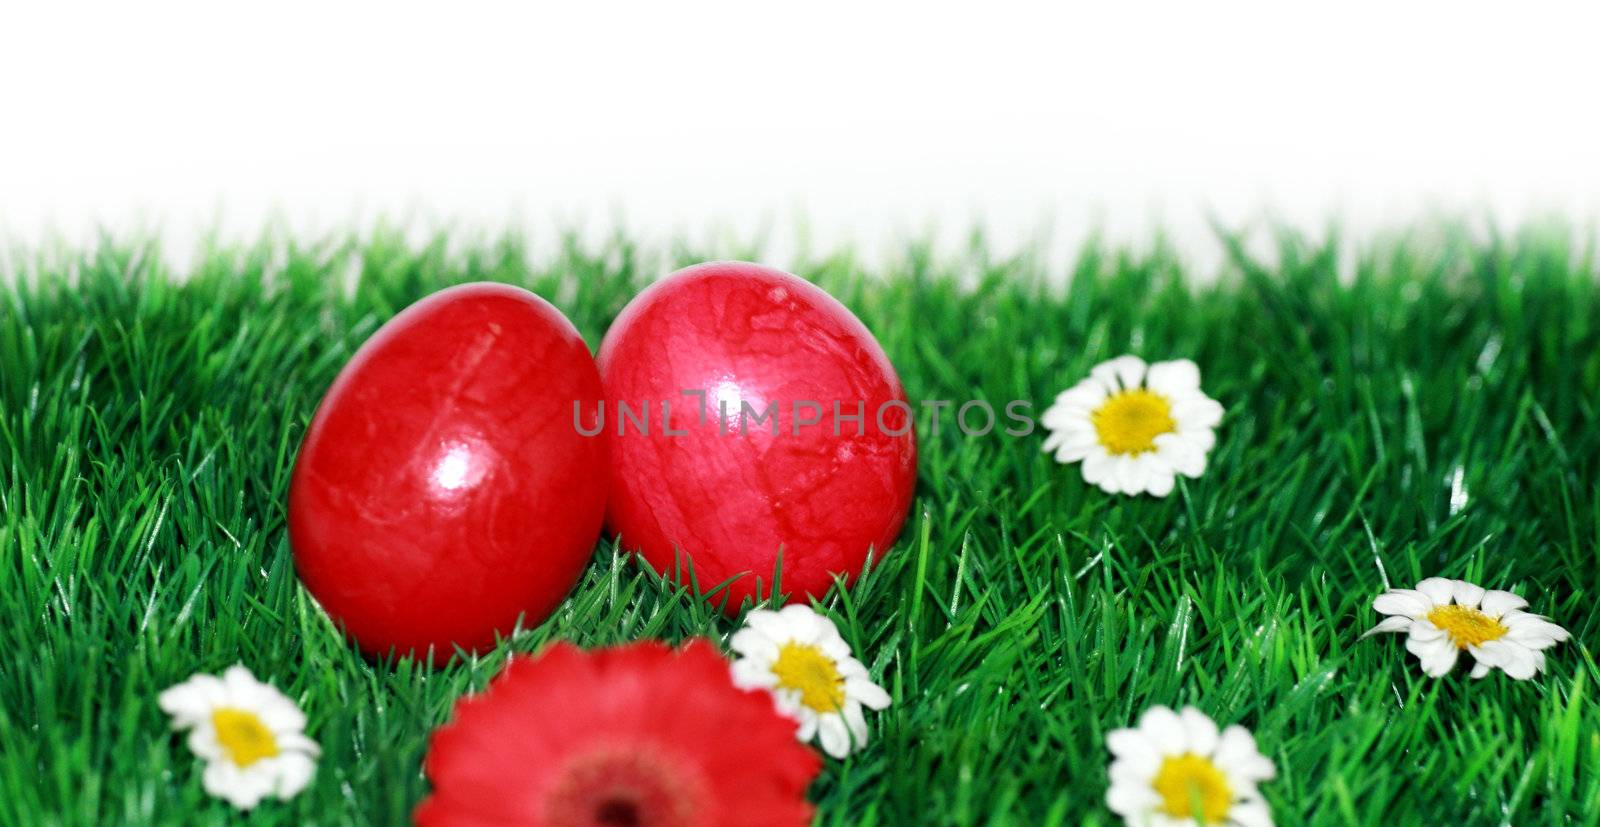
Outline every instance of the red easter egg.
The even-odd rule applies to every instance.
[[[671,574],[680,554],[703,591],[730,580],[725,608],[733,612],[745,598],[769,596],[781,549],[782,595],[823,596],[836,573],[855,579],[871,547],[879,557],[891,547],[908,511],[916,478],[914,419],[893,366],[871,333],[850,311],[823,290],[790,274],[748,263],[718,262],[687,268],[647,288],[623,310],[604,339],[598,357],[605,393],[604,432],[611,438],[609,527],[659,571]]]
[[[575,425],[574,402],[592,413],[601,393],[594,361],[576,329],[557,309],[530,292],[508,285],[477,282],[442,290],[406,308],[364,343],[334,381],[309,425],[294,469],[289,498],[290,535],[297,571],[325,610],[368,655],[415,654],[443,664],[458,646],[474,652],[489,648],[519,622],[532,626],[544,620],[574,585],[599,536],[605,504],[605,438],[583,436]]]

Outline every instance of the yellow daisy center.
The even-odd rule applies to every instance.
[[[837,669],[835,662],[814,645],[789,641],[780,647],[778,656],[771,668],[780,688],[799,691],[803,705],[819,713],[832,713],[842,710],[845,698],[844,679]]]
[[[277,742],[271,731],[256,714],[241,709],[222,707],[212,712],[212,720],[217,739],[230,760],[239,767],[246,767],[262,759],[274,757],[279,754]]]
[[[1166,396],[1142,388],[1121,391],[1110,396],[1090,415],[1101,445],[1111,454],[1138,454],[1155,450],[1154,439],[1158,436],[1176,431],[1176,424],[1171,415],[1171,405]]]
[[[1447,633],[1458,648],[1463,649],[1497,639],[1507,634],[1509,630],[1497,620],[1476,609],[1452,604],[1435,607],[1427,615],[1428,620]]]
[[[1152,782],[1152,786],[1161,798],[1160,812],[1175,819],[1193,819],[1198,815],[1205,824],[1219,824],[1226,818],[1233,800],[1233,793],[1223,772],[1210,760],[1192,752],[1165,758]]]

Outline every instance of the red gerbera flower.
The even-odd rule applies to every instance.
[[[452,721],[434,732],[424,766],[435,789],[414,814],[423,827],[479,827],[513,825],[549,827],[651,827],[809,824],[812,809],[804,793],[821,766],[815,754],[795,741],[795,723],[777,713],[769,695],[735,688],[726,662],[709,644],[698,640],[675,652],[659,642],[649,641],[586,653],[568,644],[555,644],[533,658],[514,658],[481,694],[457,700]]]

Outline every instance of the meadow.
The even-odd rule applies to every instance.
[[[1279,228],[1266,255],[1228,234],[1221,272],[1196,273],[1158,241],[1136,249],[1090,242],[1064,271],[1031,252],[1000,256],[977,237],[956,253],[911,243],[890,262],[866,264],[847,251],[814,255],[791,269],[825,287],[875,331],[913,399],[1033,400],[1038,412],[1097,363],[1124,353],[1199,363],[1206,393],[1227,408],[1205,474],[1164,498],[1108,496],[1040,450],[1045,434],[969,436],[950,426],[921,441],[917,496],[901,537],[854,587],[821,603],[894,703],[871,718],[871,745],[845,761],[829,760],[811,792],[820,825],[953,824],[1108,825],[1105,735],[1152,705],[1195,705],[1221,722],[1248,725],[1279,774],[1263,788],[1279,825],[1600,825],[1600,414],[1600,269],[1594,235],[1560,224],[1499,231],[1442,223],[1402,229],[1350,252],[1324,237]],[[420,769],[428,735],[462,694],[482,687],[508,657],[561,639],[589,647],[643,638],[720,640],[738,625],[603,540],[577,588],[549,621],[444,669],[362,659],[298,584],[286,534],[285,494],[300,437],[328,383],[363,340],[406,304],[444,285],[484,279],[526,285],[568,314],[594,349],[614,316],[643,285],[688,262],[761,255],[741,246],[644,248],[625,237],[531,249],[518,235],[441,234],[424,244],[378,231],[317,240],[267,233],[259,243],[208,248],[186,272],[169,272],[152,241],[10,252],[0,293],[0,733],[0,824],[402,824],[428,788]],[[162,688],[240,661],[299,701],[323,750],[315,781],[295,800],[266,802],[244,818],[200,790],[198,766],[155,703]],[[1359,638],[1379,620],[1372,598],[1436,574],[1515,591],[1573,634],[1536,679],[1425,677],[1398,637]]]

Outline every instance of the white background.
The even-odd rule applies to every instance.
[[[909,236],[929,234],[954,244],[978,221],[1003,248],[1043,237],[1062,249],[1097,227],[1114,237],[1147,241],[1158,225],[1201,262],[1214,253],[1208,220],[1243,228],[1269,214],[1314,229],[1337,217],[1356,237],[1437,211],[1511,224],[1551,211],[1591,222],[1600,206],[1600,15],[1579,6],[1535,3],[1099,3],[1061,12],[993,2],[959,8],[861,3],[697,6],[563,3],[553,12],[483,4],[211,3],[99,6],[35,3],[0,13],[0,236],[27,244],[160,229],[179,258],[207,228],[246,238],[274,217],[305,233],[366,226],[383,216],[409,218],[413,226],[572,226],[599,233],[619,222],[646,238],[772,230],[778,264],[803,234],[820,246],[855,241],[874,257]]]

